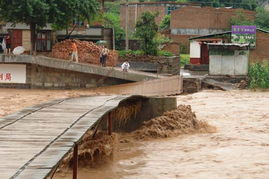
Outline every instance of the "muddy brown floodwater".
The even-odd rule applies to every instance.
[[[223,178],[231,179],[260,178],[265,179],[269,177],[269,92],[233,91],[203,91],[195,94],[178,96],[178,104],[184,104],[191,105],[193,111],[195,111],[198,119],[207,121],[211,125],[217,128],[217,133],[200,133],[189,135],[180,135],[177,137],[141,141],[125,142],[119,143],[118,147],[115,152],[114,159],[105,165],[97,166],[94,168],[84,168],[79,170],[79,179],[85,179],[94,178],[103,179],[126,178],[130,179],[145,178],[177,178],[208,179]],[[0,90],[1,111],[1,115],[16,111],[30,105],[39,103],[51,99],[63,97],[91,94],[90,92],[63,91],[51,92],[25,90],[5,90],[7,91]],[[55,176],[56,179],[64,179],[71,178],[71,172]]]
[[[204,134],[182,135],[177,137],[146,141],[140,141],[120,144],[119,148],[114,157],[114,160],[104,166],[88,169],[80,169],[79,174],[79,179],[98,178],[103,179],[122,178],[126,178],[130,179],[135,178],[182,178],[203,179],[228,178],[226,179],[249,178],[260,178],[264,179],[269,178],[269,97],[269,92],[233,91],[203,91],[198,93],[184,96],[178,96],[178,104],[190,104],[196,113],[198,119],[204,120],[217,128],[217,132]],[[71,172],[55,178],[59,179],[71,177]]]

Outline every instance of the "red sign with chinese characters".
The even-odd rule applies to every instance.
[[[4,82],[5,81],[9,81],[9,83],[12,79],[12,77],[11,73],[0,73],[0,81]]]
[[[26,65],[24,64],[0,64],[0,83],[26,83]]]

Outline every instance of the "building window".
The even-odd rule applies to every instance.
[[[37,51],[43,52],[47,51],[51,51],[51,48],[52,44],[51,46],[52,40],[51,35],[51,31],[39,31],[37,35]]]
[[[178,8],[174,6],[173,6],[168,6],[167,9],[167,14],[172,14],[170,13],[174,10]]]

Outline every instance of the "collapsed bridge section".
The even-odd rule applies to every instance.
[[[176,99],[168,97],[162,98],[157,97],[131,96],[115,96],[94,96],[57,100],[44,104],[28,108],[0,119],[0,178],[23,178],[27,179],[36,178],[40,179],[49,176],[57,167],[60,161],[75,147],[74,151],[77,151],[77,144],[88,131],[102,123],[106,120],[107,127],[110,134],[113,130],[133,130],[140,125],[143,121],[160,115],[165,111],[171,110],[176,108]],[[141,104],[138,109],[124,125],[118,125],[120,118],[112,117],[113,112],[119,108],[132,104],[137,104]]]

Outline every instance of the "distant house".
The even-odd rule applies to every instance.
[[[91,41],[95,42],[101,40],[106,40],[108,48],[113,49],[113,32],[111,28],[104,28],[103,26],[95,27],[89,27],[83,23],[79,21],[73,21],[77,25],[75,29],[70,28],[68,32],[72,31],[72,33],[66,36],[66,30],[58,31],[53,30],[50,24],[40,30],[37,31],[37,52],[51,52],[52,48],[54,42],[63,40],[67,38],[75,38],[81,40]],[[0,43],[3,39],[8,33],[11,37],[11,48],[13,49],[18,46],[22,46],[27,50],[25,51],[30,51],[31,47],[31,39],[30,28],[28,25],[20,23],[15,24],[11,23],[2,23],[0,26]],[[3,51],[1,47],[0,45],[0,51]]]
[[[210,34],[221,33],[226,31],[230,29],[230,19],[235,16],[239,12],[244,13],[247,18],[251,20],[255,19],[255,12],[247,10],[239,9],[224,8],[202,7],[203,8],[197,7],[190,7],[188,6],[172,11],[171,16],[171,21],[170,28],[171,30],[170,37],[173,41],[181,44],[181,47],[185,47],[189,50],[189,38],[199,36]]]
[[[134,32],[135,30],[135,25],[140,16],[146,11],[155,12],[159,14],[156,18],[156,24],[160,24],[165,15],[170,14],[173,10],[188,6],[200,7],[200,3],[181,3],[165,1],[166,2],[134,2],[126,4],[121,4],[120,9],[120,17],[121,27],[124,28],[127,26],[129,32]]]
[[[31,41],[30,28],[28,25],[20,23],[15,24],[11,23],[3,23],[1,26],[1,31],[0,29],[2,41],[2,38],[9,33],[11,37],[11,47],[12,49],[18,46],[22,46],[27,50],[25,51],[30,51],[31,47]],[[52,29],[50,24],[48,24],[48,25],[40,30],[37,31],[37,51],[42,52],[46,52],[51,50],[53,41],[52,38]]]
[[[210,58],[209,60],[209,56],[208,45],[213,43],[218,44],[227,44],[231,43],[231,31],[225,31],[227,32],[218,33],[190,38],[190,63],[198,65],[203,64],[209,64]],[[250,63],[258,61],[265,61],[263,60],[269,61],[269,32],[261,29],[257,29],[256,36],[256,47],[249,50],[249,54],[248,58]]]

